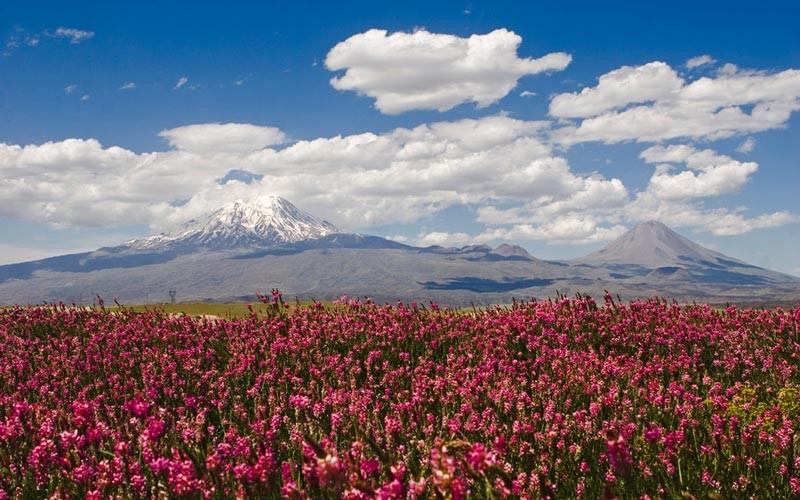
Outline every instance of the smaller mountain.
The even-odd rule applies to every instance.
[[[749,264],[704,247],[689,240],[657,221],[649,221],[636,226],[600,250],[569,262],[597,269],[604,268],[610,271],[609,277],[637,286],[647,286],[657,290],[668,290],[670,294],[685,296],[700,295],[700,288],[707,288],[706,296],[720,295],[738,287],[749,287],[752,294],[767,295],[784,286],[797,287],[798,281],[795,277]]]
[[[493,250],[492,253],[507,258],[514,257],[527,260],[534,260],[534,257],[526,250],[520,246],[503,243]]]
[[[430,246],[419,249],[423,253],[433,253],[463,258],[469,261],[538,261],[523,248],[516,245],[502,244],[494,249],[490,246],[485,244],[476,244],[459,247],[444,247],[437,245]]]
[[[236,201],[213,211],[172,231],[95,251],[0,266],[0,304],[53,302],[84,303],[99,294],[133,304],[163,299],[167,290],[179,290],[182,300],[246,300],[253,291],[277,287],[288,295],[326,300],[345,295],[370,297],[378,301],[425,300],[451,305],[508,303],[514,297],[524,298],[587,293],[597,296],[610,289],[626,299],[658,295],[683,301],[698,300],[711,303],[794,304],[800,295],[800,279],[748,264],[702,247],[657,222],[641,223],[603,249],[578,260],[548,262],[531,256],[524,248],[506,244],[495,248],[481,244],[447,248],[436,246],[418,248],[375,236],[339,232],[333,225],[303,211],[278,196]]]
[[[335,226],[298,208],[288,201],[278,196],[267,196],[232,202],[198,219],[186,222],[173,231],[127,242],[122,246],[141,251],[153,251],[176,250],[201,247],[210,250],[218,250],[238,248],[258,248],[279,246],[323,237],[340,232]]]
[[[610,243],[605,248],[573,261],[597,266],[618,264],[623,265],[636,265],[647,268],[654,269],[665,267],[684,267],[691,264],[706,263],[719,263],[739,265],[745,265],[744,263],[704,247],[687,239],[658,221],[649,221],[637,225],[627,232]]]

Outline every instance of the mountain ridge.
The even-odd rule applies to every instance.
[[[95,251],[0,266],[0,304],[83,301],[84,296],[118,297],[125,303],[148,302],[170,290],[180,290],[182,300],[237,300],[259,290],[278,288],[290,296],[328,300],[345,294],[383,300],[430,300],[455,306],[506,303],[513,298],[542,298],[579,293],[599,295],[608,288],[628,299],[658,295],[684,300],[698,300],[706,302],[790,303],[800,297],[800,279],[748,264],[696,244],[656,221],[639,224],[604,248],[581,258],[565,261],[548,261],[533,257],[522,247],[504,244],[494,248],[484,244],[466,245],[460,248],[434,246],[419,248],[376,236],[338,232],[334,225],[303,211],[282,198],[266,197],[255,200],[238,200],[169,232]]]

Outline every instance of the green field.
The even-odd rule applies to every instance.
[[[150,310],[160,309],[169,314],[184,314],[190,316],[214,316],[222,318],[241,318],[250,315],[250,306],[254,312],[263,313],[273,305],[258,302],[248,303],[223,303],[201,302],[187,302],[185,303],[164,303],[128,306],[123,304],[124,309],[131,309],[136,312],[144,312]],[[305,306],[313,304],[313,301],[301,301],[298,305]],[[106,308],[112,311],[119,308],[119,307],[115,306]],[[294,306],[298,304],[296,301],[289,304]]]

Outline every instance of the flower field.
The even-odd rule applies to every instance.
[[[266,312],[239,319],[210,320],[171,316],[161,312],[88,310],[66,307],[11,308],[0,310],[0,498],[275,497],[354,498],[476,497],[585,498],[787,498],[800,495],[800,458],[796,428],[800,429],[800,310],[769,310],[680,306],[655,299],[619,305],[608,296],[602,305],[587,297],[520,303],[508,307],[459,312],[412,305],[385,306],[343,298],[330,306],[288,307],[276,293]]]

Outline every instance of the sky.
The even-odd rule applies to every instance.
[[[800,35],[797,2],[616,2],[604,5],[600,2],[157,2],[30,2],[0,2],[0,264],[94,249],[161,231],[237,199],[276,194],[345,230],[383,236],[414,245],[519,244],[539,258],[567,259],[595,251],[639,222],[656,219],[705,246],[758,265],[800,276],[800,204],[798,200],[800,145]]]

